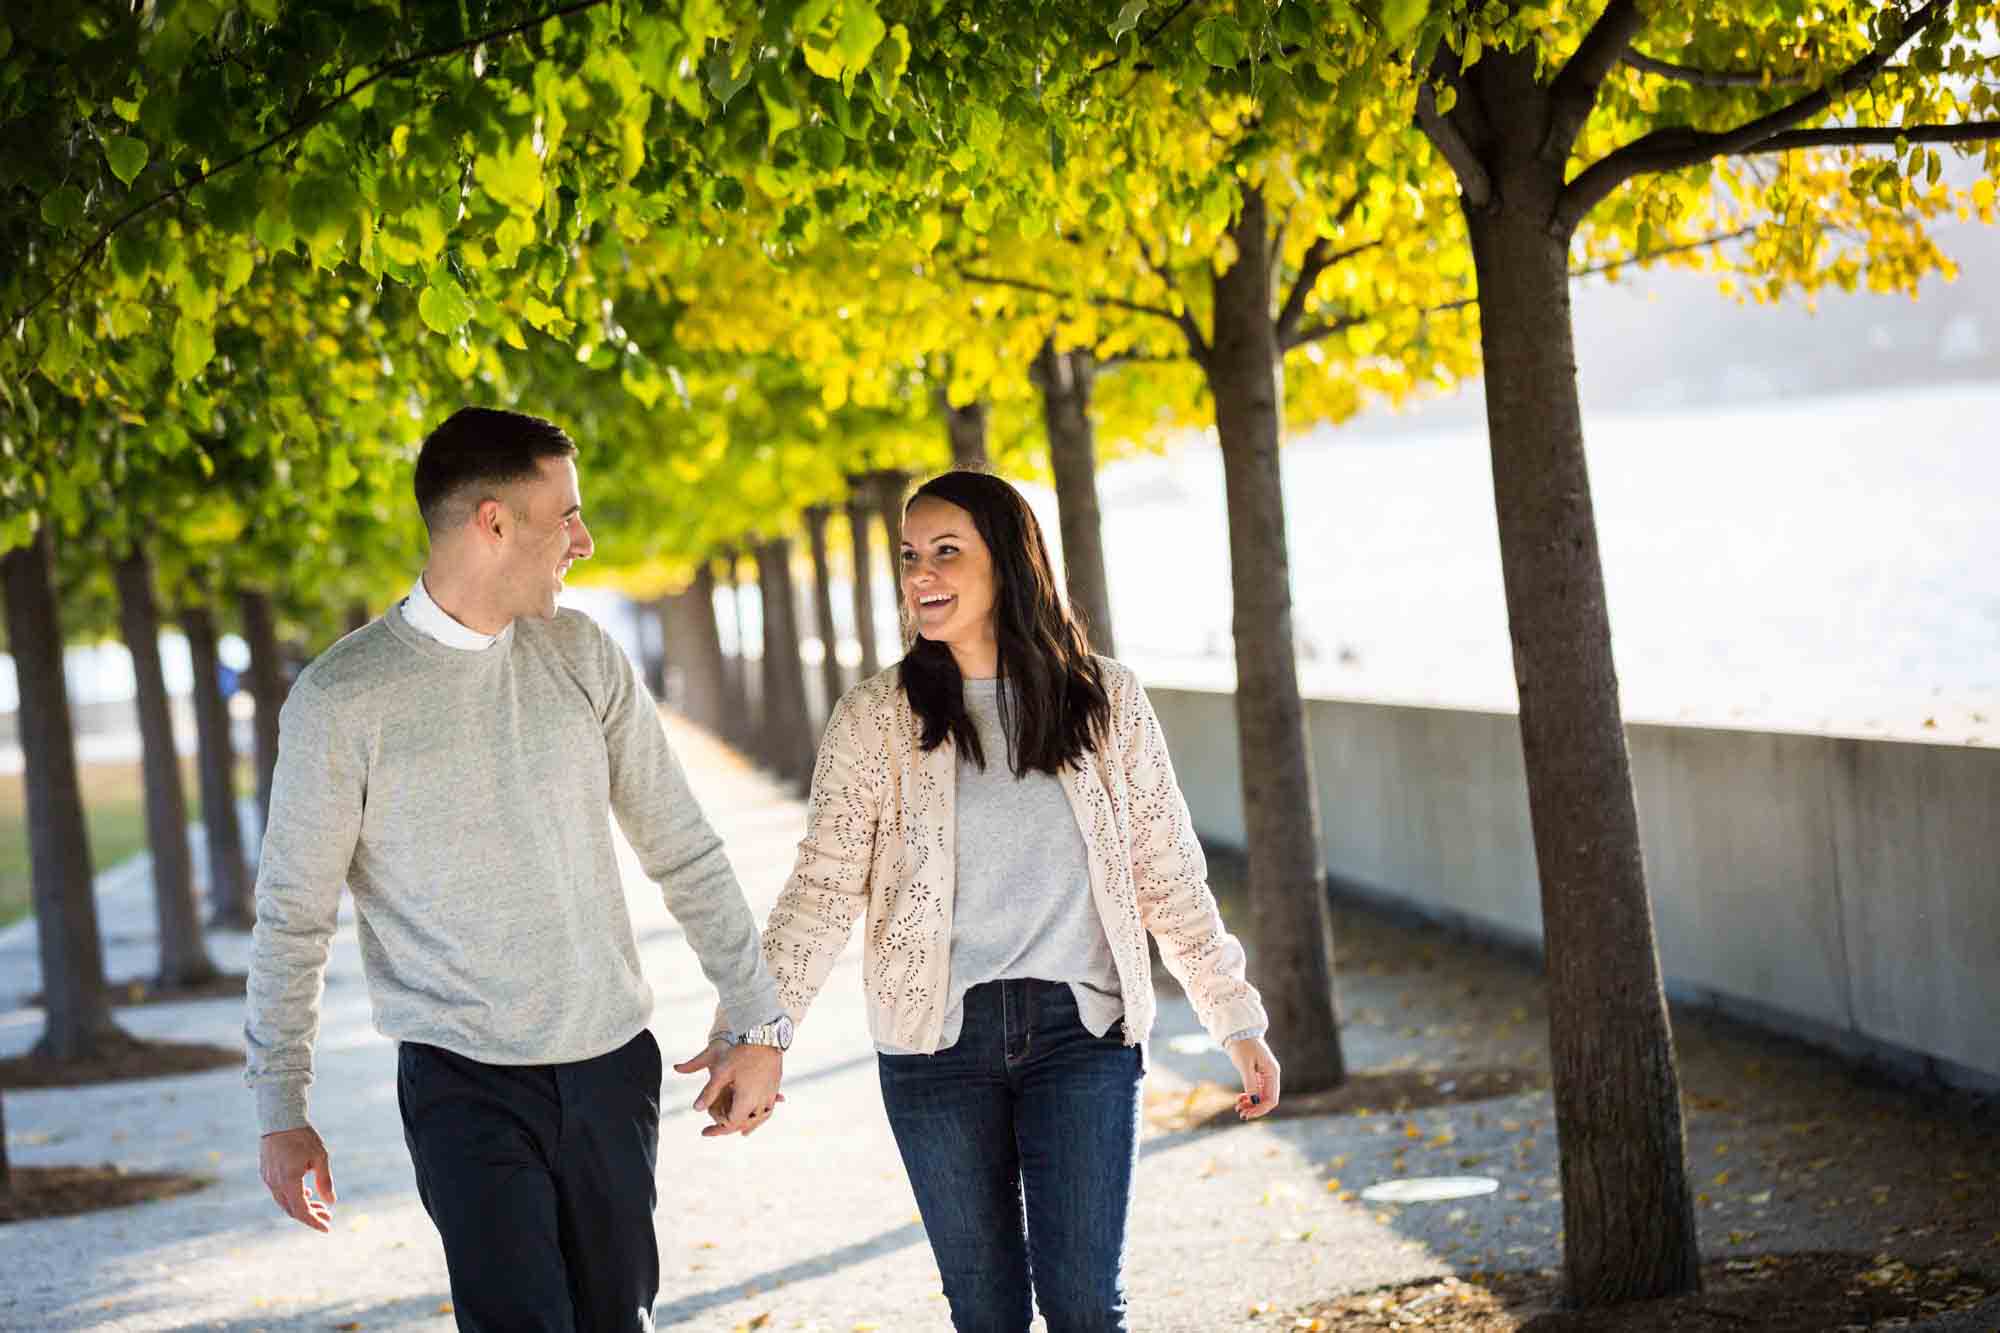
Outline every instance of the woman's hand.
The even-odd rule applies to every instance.
[[[1247,1120],[1259,1118],[1270,1113],[1280,1102],[1280,1066],[1274,1054],[1261,1038],[1247,1038],[1228,1043],[1224,1050],[1236,1068],[1245,1090],[1238,1096],[1236,1108],[1240,1118]]]

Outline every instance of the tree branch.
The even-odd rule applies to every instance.
[[[1539,153],[1544,161],[1564,162],[1594,107],[1603,80],[1626,53],[1632,40],[1647,21],[1636,0],[1610,0],[1579,46],[1550,84],[1550,119]]]
[[[1193,0],[1183,0],[1147,33],[1140,38],[1134,50],[1142,50],[1158,37],[1186,10],[1191,7]],[[1123,59],[1124,55],[1114,55],[1095,65],[1087,68],[1082,76],[1087,80],[1100,72],[1117,64]]]
[[[385,64],[369,76],[260,143],[131,208],[101,229],[69,268],[42,295],[8,317],[8,325],[18,324],[60,293],[91,262],[102,253],[112,236],[137,218],[170,201],[185,197],[191,190],[303,134],[379,80],[404,73],[421,64],[462,53],[484,44],[534,29],[553,19],[561,18],[599,6],[607,0],[574,0],[570,3],[524,21],[443,46],[431,48]]]
[[[1014,289],[1047,296],[1060,300],[1078,299],[1077,295],[1048,285],[1009,276],[983,273],[960,267],[956,270],[963,280],[977,284]],[[1178,324],[1178,318],[1171,309],[1103,294],[1086,294],[1080,298],[1090,305],[1116,308],[1157,317]]]
[[[1417,121],[1427,136],[1453,169],[1469,208],[1480,210],[1487,208],[1494,197],[1491,179],[1472,146],[1461,133],[1456,123],[1438,110],[1434,88],[1426,79],[1419,87],[1416,100]]]
[[[1622,55],[1623,63],[1644,73],[1706,87],[1730,88],[1745,87],[1751,88],[1805,86],[1808,80],[1802,75],[1773,76],[1758,72],[1712,71],[1685,66],[1650,57],[1628,48]]]
[[[1982,142],[2000,139],[2000,122],[1973,122],[1953,125],[1925,125],[1894,127],[1852,127],[1830,126],[1819,129],[1795,130],[1772,136],[1746,152],[1758,154],[1781,152],[1810,147],[1895,145],[1899,140],[1911,143],[1955,143]]]
[[[1210,348],[1199,327],[1187,310],[1183,300],[1183,307],[1174,320],[1188,342],[1191,354],[1198,364],[1206,368],[1210,354]],[[1177,292],[1178,288],[1170,269],[1163,260],[1155,260],[1150,251],[1142,241],[1139,248],[1147,264],[1160,279],[1170,292]]]
[[[1746,225],[1728,232],[1715,234],[1687,242],[1652,249],[1621,259],[1603,262],[1582,268],[1570,270],[1569,277],[1573,279],[1603,274],[1621,268],[1676,254],[1717,246],[1753,235],[1757,228],[1753,225]]]
[[[1621,184],[1640,174],[1681,169],[1713,158],[1754,151],[1770,139],[1830,109],[1836,97],[1869,83],[1898,51],[1949,12],[1953,0],[1927,0],[1903,30],[1885,40],[1817,90],[1732,131],[1700,132],[1678,127],[1653,131],[1610,153],[1575,177],[1565,188],[1550,224],[1553,234],[1567,237],[1590,211]]]
[[[1331,251],[1324,236],[1315,240],[1302,261],[1300,272],[1293,284],[1276,322],[1275,331],[1280,346],[1284,347],[1297,332],[1304,313],[1304,307],[1319,276],[1349,259],[1383,245],[1380,239],[1368,241],[1340,251]]]
[[[1571,280],[1602,274],[1619,268],[1698,249],[1712,247],[1748,237],[1756,230],[1754,226],[1745,226],[1729,232],[1716,234],[1688,242],[1653,249],[1622,259],[1571,270],[1568,275]],[[1280,340],[1281,353],[1331,336],[1368,322],[1368,316],[1345,316],[1298,330],[1287,340]],[[1472,296],[1423,308],[1418,314],[1425,316],[1458,310],[1478,304],[1478,297]]]

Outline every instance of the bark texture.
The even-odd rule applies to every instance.
[[[144,806],[160,943],[157,982],[163,989],[191,985],[212,979],[219,972],[206,949],[193,878],[186,803],[159,646],[160,625],[150,560],[142,548],[136,547],[114,564],[122,632],[132,660],[142,752]]]
[[[812,506],[805,511],[813,567],[815,620],[817,633],[824,648],[821,667],[824,708],[821,727],[843,691],[843,672],[837,656],[837,638],[827,543],[827,524],[832,512],[825,506]]]
[[[1699,1287],[1699,1253],[1686,1165],[1677,1063],[1663,990],[1645,874],[1583,441],[1568,277],[1568,237],[1552,230],[1562,170],[1540,155],[1549,99],[1535,81],[1531,54],[1492,53],[1471,72],[1493,131],[1484,159],[1495,191],[1488,208],[1466,208],[1478,282],[1493,477],[1531,817],[1539,868],[1550,996],[1551,1065],[1563,1180],[1566,1291],[1572,1305],[1594,1307],[1694,1291]]]
[[[1274,323],[1268,218],[1261,193],[1246,190],[1241,215],[1233,229],[1239,257],[1214,283],[1214,333],[1205,369],[1216,406],[1228,508],[1239,737],[1256,976],[1271,1018],[1270,1042],[1284,1065],[1286,1088],[1304,1093],[1336,1086],[1345,1076],[1333,982],[1330,910],[1321,855],[1318,812],[1295,659],[1290,570],[1279,459],[1283,413],[1282,366]]]
[[[685,635],[688,641],[684,656],[690,713],[706,728],[718,734],[722,733],[727,703],[725,672],[715,600],[715,583],[711,567],[705,562],[698,569],[688,594]]]
[[[942,389],[937,398],[946,423],[948,444],[953,468],[984,471],[991,469],[988,443],[989,405],[981,399],[958,407],[952,404]]]
[[[1043,344],[1032,373],[1041,392],[1057,500],[1067,593],[1071,611],[1083,622],[1093,652],[1116,656],[1102,536],[1102,519],[1097,490],[1097,465],[1090,402],[1095,370],[1094,359],[1086,348],[1058,354],[1051,343]]]
[[[248,931],[254,924],[254,905],[235,793],[236,758],[226,702],[221,692],[218,636],[212,613],[205,606],[184,608],[179,621],[189,645],[193,679],[192,700],[197,732],[197,762],[208,862],[211,928]]]
[[[874,485],[877,506],[885,532],[890,586],[893,603],[898,609],[899,632],[893,655],[899,661],[910,637],[901,612],[901,591],[900,586],[902,518],[905,503],[911,488],[911,476],[900,470],[888,469],[874,473]]]
[[[810,779],[816,748],[808,720],[795,593],[790,567],[791,540],[780,538],[759,545],[757,554],[765,633],[763,681],[766,693],[764,753],[768,763],[784,780],[802,789]]]
[[[845,506],[853,553],[852,599],[855,630],[861,651],[860,676],[864,680],[881,671],[881,659],[876,637],[873,588],[874,571],[871,555],[870,527],[872,520],[872,510],[864,494],[865,481],[850,477],[848,497]]]
[[[46,1018],[37,1053],[59,1061],[80,1060],[130,1042],[111,1017],[93,889],[93,879],[62,659],[62,635],[52,581],[52,543],[45,527],[30,544],[0,556],[0,591],[4,591],[9,646],[17,669],[20,741],[24,757],[32,904],[36,921]]]
[[[759,691],[753,704],[747,624],[744,608],[744,590],[740,574],[738,553],[731,551],[722,556],[724,577],[729,590],[735,633],[736,653],[728,662],[729,670],[726,680],[730,709],[723,731],[724,736],[741,749],[754,753],[760,748],[763,731],[763,696]]]
[[[254,705],[253,737],[259,819],[259,840],[268,826],[272,778],[275,770],[279,740],[279,717],[286,693],[274,608],[269,595],[259,590],[243,590],[239,597],[243,634],[250,651],[250,664],[246,680]]]

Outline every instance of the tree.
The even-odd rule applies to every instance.
[[[1096,362],[1088,349],[1077,348],[1059,352],[1050,338],[1039,352],[1032,376],[1043,398],[1044,420],[1057,498],[1069,606],[1085,624],[1093,651],[1106,656],[1116,656],[1096,480],[1098,462],[1090,409]]]
[[[787,782],[802,789],[812,773],[816,744],[808,719],[797,618],[797,599],[791,573],[791,540],[781,537],[760,543],[756,552],[763,626],[763,725],[762,750],[767,763]]]
[[[160,947],[157,984],[162,990],[190,987],[212,980],[219,973],[206,948],[195,893],[179,759],[159,650],[160,621],[153,586],[153,566],[142,547],[134,545],[114,566],[124,637],[134,665],[144,778],[145,816],[151,859]]]
[[[823,647],[822,658],[823,697],[828,718],[843,690],[843,674],[836,650],[838,637],[836,627],[828,556],[827,525],[831,512],[829,505],[818,505],[807,508],[805,514],[813,572],[814,609],[817,632]]]
[[[93,894],[93,879],[62,664],[62,633],[51,581],[51,535],[44,527],[28,543],[0,555],[0,590],[4,590],[9,644],[14,655],[19,685],[21,742],[28,773],[27,804],[32,885],[47,1019],[36,1053],[50,1059],[68,1062],[88,1059],[130,1042],[112,1018]]]
[[[1775,287],[1842,274],[1818,225],[1831,214],[1860,219],[1892,282],[1908,282],[1933,253],[1912,232],[1922,177],[1937,185],[1937,157],[1924,144],[2000,139],[2000,124],[1930,123],[1992,108],[1991,91],[1975,83],[1956,90],[1940,75],[1981,47],[1978,7],[1941,1],[1873,7],[1688,6],[1650,14],[1630,0],[1611,0],[1593,18],[1530,6],[1439,7],[1417,36],[1417,118],[1458,184],[1476,267],[1494,481],[1551,988],[1551,1049],[1563,1178],[1566,1298],[1587,1307],[1691,1291],[1699,1285],[1697,1237],[1686,1174],[1677,1069],[1654,942],[1583,443],[1567,285],[1573,243],[1588,220],[1597,233],[1584,246],[1640,253],[1704,223],[1725,188],[1782,224],[1759,237],[1750,262]],[[1856,162],[1842,186],[1815,199],[1786,156],[1775,184],[1715,170],[1716,160],[1830,146],[1892,145],[1906,164]],[[1638,50],[1639,40],[1677,55],[1672,64]],[[1910,62],[1892,75],[1887,65],[1908,46]]]
[[[880,672],[880,657],[876,639],[873,588],[875,575],[871,554],[872,545],[869,534],[873,513],[866,493],[867,483],[864,477],[850,476],[847,480],[848,489],[844,507],[852,545],[852,569],[851,588],[855,631],[861,650],[860,677],[865,680]]]
[[[213,613],[204,605],[192,603],[183,608],[178,621],[190,648],[193,708],[197,731],[197,766],[207,850],[212,928],[247,931],[255,924],[251,882],[244,854],[235,787],[236,760],[227,705],[220,688],[220,659]]]

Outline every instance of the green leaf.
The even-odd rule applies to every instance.
[[[780,136],[801,123],[802,115],[793,103],[791,91],[782,76],[774,74],[758,81],[758,92],[767,112],[766,146],[774,145]]]
[[[1420,26],[1429,14],[1428,0],[1384,0],[1382,11],[1382,23],[1392,44],[1399,44]]]
[[[477,307],[454,277],[442,269],[434,270],[418,302],[420,316],[427,327],[439,334],[453,333],[470,321]]]
[[[241,246],[230,251],[223,262],[223,289],[226,294],[239,290],[248,280],[253,272],[255,259],[248,246]]]
[[[871,0],[847,0],[838,33],[834,41],[834,49],[839,56],[845,69],[854,70],[865,68],[876,49],[886,36],[888,31]]]
[[[176,379],[185,384],[199,375],[213,357],[215,352],[212,329],[209,325],[184,316],[176,322],[172,342],[173,362]]]
[[[899,23],[891,27],[883,40],[876,48],[868,67],[869,77],[879,95],[886,100],[892,97],[907,67],[912,50],[907,27]]]
[[[1232,17],[1224,15],[1212,15],[1196,25],[1194,32],[1195,48],[1212,67],[1231,68],[1241,63],[1248,55],[1248,40],[1240,24]]]
[[[747,63],[739,74],[731,71],[731,58],[727,52],[719,49],[710,54],[705,63],[707,87],[725,110],[735,95],[751,81],[752,68]]]
[[[123,183],[129,186],[144,167],[149,157],[149,149],[144,141],[122,134],[114,134],[103,140],[107,160],[114,175]]]
[[[543,163],[536,155],[532,139],[524,135],[502,152],[478,155],[474,164],[475,179],[494,200],[516,213],[532,214],[543,204]]]
[[[44,222],[52,226],[65,229],[77,227],[84,219],[86,211],[85,197],[81,189],[74,185],[63,185],[43,198],[41,209],[41,216]]]
[[[1120,10],[1114,22],[1109,28],[1109,33],[1114,42],[1120,40],[1129,33],[1135,30],[1148,5],[1148,0],[1127,0]]]

